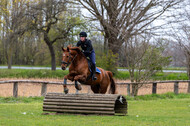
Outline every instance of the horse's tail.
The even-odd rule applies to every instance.
[[[111,94],[116,94],[116,86],[115,82],[113,78],[113,75],[111,71],[107,71],[108,74],[111,82],[110,89]]]

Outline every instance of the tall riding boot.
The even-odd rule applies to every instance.
[[[92,80],[97,80],[96,73],[96,65],[92,65],[92,72],[93,76],[92,74]]]

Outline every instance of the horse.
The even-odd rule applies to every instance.
[[[91,90],[95,93],[104,94],[106,93],[109,86],[110,86],[110,88],[109,93],[114,94],[116,94],[116,86],[115,82],[113,78],[113,75],[111,71],[107,71],[103,69],[98,67],[98,68],[100,71],[100,73],[96,73],[97,80],[92,80],[90,69],[88,65],[88,61],[86,57],[83,53],[79,47],[73,47],[67,46],[67,48],[66,49],[62,47],[63,53],[62,58],[62,62],[61,66],[62,70],[65,70],[69,65],[69,74],[65,76],[64,77],[64,91],[66,95],[68,92],[67,83],[67,79],[72,80],[70,81],[75,81],[75,87],[77,90],[81,90],[82,89],[80,84],[76,83],[79,82],[85,85],[89,85],[91,86]]]

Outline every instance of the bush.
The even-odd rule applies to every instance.
[[[117,67],[116,63],[117,63],[118,54],[112,54],[114,53],[110,50],[109,49],[108,53],[103,53],[103,54],[98,56],[97,54],[97,61],[96,59],[97,63],[97,66],[99,66],[104,69],[110,71],[114,73],[114,74],[117,73]]]

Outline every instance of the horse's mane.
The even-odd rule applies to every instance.
[[[70,46],[66,47],[70,49],[68,50],[75,50],[80,56],[81,54],[81,56],[86,58],[86,57],[83,53],[79,47],[73,47]]]

